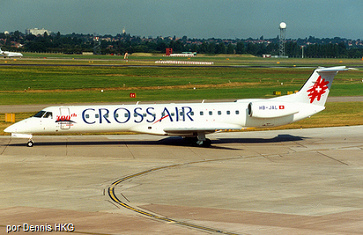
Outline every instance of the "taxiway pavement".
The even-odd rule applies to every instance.
[[[35,145],[31,148],[25,147],[25,139],[13,139],[8,136],[0,137],[1,178],[0,185],[0,234],[5,234],[8,225],[15,225],[20,230],[16,234],[30,234],[23,231],[24,226],[51,226],[54,231],[59,224],[73,224],[76,234],[196,234],[220,233],[231,234],[362,234],[363,227],[363,126],[248,132],[217,133],[209,136],[212,141],[212,148],[202,148],[187,146],[180,138],[143,135],[73,136],[34,136]]]

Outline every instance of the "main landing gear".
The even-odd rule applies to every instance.
[[[201,147],[210,147],[211,145],[211,140],[207,138],[205,138],[205,134],[203,133],[198,133],[196,137],[185,137],[185,140],[190,144],[194,146]]]
[[[197,140],[196,142],[197,146],[202,147],[210,147],[211,145],[211,140],[207,138],[204,139],[206,140]]]

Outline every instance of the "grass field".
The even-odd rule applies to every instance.
[[[245,55],[241,56],[229,55],[219,56],[199,55],[194,58],[166,58],[161,55],[143,54],[135,54],[130,56],[128,61],[123,60],[123,56],[92,56],[49,54],[25,54],[23,59],[0,59],[0,105],[35,104],[64,104],[90,102],[115,102],[189,100],[218,99],[263,98],[272,97],[273,91],[280,91],[285,94],[289,91],[298,90],[304,83],[316,67],[344,65],[348,67],[358,67],[358,69],[340,73],[336,76],[330,96],[363,96],[363,90],[363,60],[356,59],[266,59]],[[327,110],[306,121],[298,122],[295,127],[302,125],[316,126],[344,125],[348,123],[352,125],[363,124],[362,103],[334,104],[333,110],[342,112],[343,116],[337,119],[337,113],[330,113],[332,103],[327,105]],[[149,67],[159,60],[212,61],[214,66],[177,66]],[[131,92],[136,92],[136,100],[128,97]],[[245,65],[254,67],[240,67]],[[275,66],[269,68],[263,66]],[[2,122],[2,126],[8,125]],[[123,65],[132,65],[127,67]]]
[[[276,90],[281,91],[284,95],[288,91],[298,90],[304,83],[314,69],[310,68],[247,68],[225,67],[120,67],[98,66],[94,67],[74,66],[23,66],[0,66],[0,105],[15,104],[56,103],[103,102],[118,101],[122,102],[130,101],[129,92],[136,92],[139,101],[165,100],[215,99],[226,98],[230,99],[268,97]],[[331,96],[355,96],[362,95],[363,87],[363,71],[359,70],[339,73],[334,82]]]

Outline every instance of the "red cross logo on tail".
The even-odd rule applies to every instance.
[[[322,79],[320,75],[317,80],[313,86],[309,89],[306,91],[310,93],[308,95],[310,98],[310,103],[313,103],[316,98],[318,102],[319,100],[320,102],[321,97],[326,91],[328,88],[327,84],[329,84],[329,81],[325,81],[325,79]]]

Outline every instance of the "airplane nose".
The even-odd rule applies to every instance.
[[[28,133],[29,131],[29,127],[32,126],[30,121],[29,123],[29,119],[25,119],[25,120],[20,121],[8,127],[4,130],[4,132],[11,133]]]
[[[5,129],[4,132],[11,133],[19,133],[24,132],[26,128],[23,128],[27,126],[28,125],[23,125],[27,123],[26,119],[24,120],[23,120],[14,124],[13,124]]]
[[[14,124],[10,126],[5,129],[4,132],[11,133],[15,133],[17,129],[16,126],[16,124]]]

